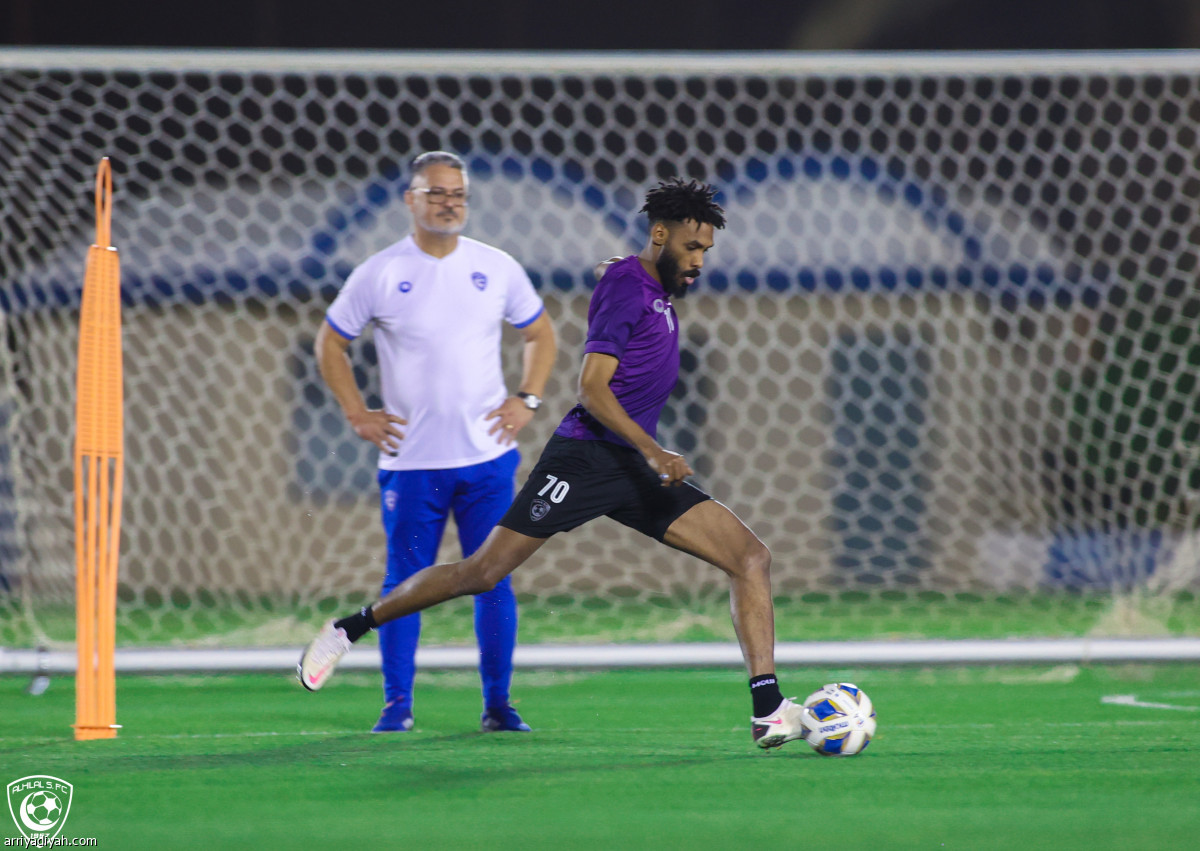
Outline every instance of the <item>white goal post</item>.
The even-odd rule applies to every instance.
[[[1200,53],[912,55],[732,54],[710,55],[34,50],[0,49],[0,328],[0,647],[23,652],[70,643],[74,561],[70,493],[75,335],[94,165],[108,155],[114,168],[113,240],[123,259],[127,437],[119,628],[121,646],[290,647],[330,612],[375,595],[384,569],[371,451],[351,434],[317,376],[310,345],[325,308],[353,265],[406,232],[406,163],[422,149],[449,148],[467,159],[473,182],[469,234],[509,250],[529,271],[559,328],[563,351],[540,419],[524,447],[523,475],[572,399],[595,260],[637,250],[645,232],[636,210],[654,180],[674,174],[714,182],[729,216],[698,289],[680,305],[685,366],[659,435],[693,462],[699,484],[736,510],[772,549],[781,638],[1183,636],[1200,634],[1197,492],[1200,488],[1200,292],[1196,284],[1200,213]],[[722,578],[710,568],[605,520],[554,540],[514,576],[527,624],[544,643],[729,639]],[[368,339],[351,352],[370,391],[374,352]],[[458,552],[451,529],[442,556]]]

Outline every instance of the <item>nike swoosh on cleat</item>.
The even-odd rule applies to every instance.
[[[326,664],[323,668],[320,669],[314,674],[309,675],[308,680],[310,685],[314,685],[319,682],[323,674],[329,669],[330,665]]]

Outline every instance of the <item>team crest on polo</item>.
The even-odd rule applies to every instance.
[[[399,283],[398,288],[399,292],[404,293],[408,293],[412,288],[412,283],[408,281],[403,281]]]
[[[9,809],[15,824],[26,839],[44,842],[58,835],[64,825],[70,810],[73,794],[72,784],[55,777],[43,775],[32,775],[10,782],[7,787],[7,793]]]
[[[479,272],[474,272],[471,277],[474,285],[477,289],[481,291],[485,290],[488,282],[486,275]]]
[[[535,521],[539,521],[547,515],[551,507],[549,503],[541,499],[534,499],[531,504],[530,513],[531,519]]]

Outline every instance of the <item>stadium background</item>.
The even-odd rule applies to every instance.
[[[1192,48],[1200,46],[1200,9],[1190,0],[949,0],[759,0],[750,15],[736,3],[696,0],[683,6],[658,8],[627,0],[613,0],[600,6],[539,0],[514,0],[503,5],[477,2],[456,4],[452,16],[430,4],[399,4],[370,0],[350,0],[339,4],[336,26],[330,26],[328,4],[314,0],[216,0],[201,7],[167,7],[149,0],[130,0],[104,8],[78,0],[10,0],[0,18],[0,43],[15,45],[58,45],[200,47],[551,50],[919,50],[1104,50]]]
[[[16,510],[0,511],[0,549],[10,564],[37,564],[36,571],[0,573],[10,590],[70,601],[69,515],[54,495],[66,480],[70,321],[85,221],[36,184],[43,155],[62,172],[53,179],[82,179],[96,142],[86,112],[97,103],[101,130],[119,129],[117,235],[125,257],[130,381],[148,394],[134,407],[122,600],[157,614],[148,633],[195,605],[270,610],[265,594],[328,602],[351,589],[368,594],[378,556],[370,465],[341,424],[312,373],[307,334],[350,266],[407,227],[399,201],[405,157],[421,147],[453,147],[469,155],[479,191],[471,233],[512,250],[565,322],[565,355],[550,395],[564,408],[593,257],[637,248],[636,197],[649,179],[675,169],[719,183],[738,211],[694,310],[683,384],[663,432],[776,549],[781,593],[827,590],[1004,592],[1016,588],[1131,590],[1157,574],[1168,593],[1193,589],[1191,490],[1195,490],[1194,300],[1190,283],[1195,192],[1193,72],[1184,54],[1169,69],[1140,69],[1135,55],[1116,73],[1006,58],[982,65],[943,56],[874,75],[857,67],[854,53],[812,59],[793,81],[765,53],[662,59],[654,49],[1181,47],[1196,29],[1187,3],[1103,7],[1044,3],[1014,30],[1011,5],[861,3],[763,6],[774,26],[753,28],[716,3],[619,31],[606,46],[648,50],[640,79],[598,59],[564,82],[532,53],[492,80],[455,54],[365,54],[338,70],[295,73],[266,55],[157,54],[131,73],[14,75],[7,88],[9,146],[22,166],[8,185],[5,297],[15,392],[0,399],[13,424],[21,394],[40,383],[38,403],[0,449],[0,491],[15,491],[20,463],[45,463],[32,524]],[[336,35],[317,41],[318,13],[262,0],[232,36],[131,4],[104,21],[16,2],[6,23],[11,42],[228,46],[497,47],[475,28],[491,26],[505,47],[595,49],[598,30],[543,4],[524,3],[499,26],[486,11],[452,26],[363,4]],[[555,551],[543,576],[527,573],[530,593],[721,594],[713,576],[668,554],[647,558],[631,535],[606,529]],[[1063,143],[1080,156],[1063,168],[1023,150],[1070,116]],[[311,120],[345,127],[319,139],[279,131],[327,97],[342,104]],[[1146,458],[1117,466],[1108,420]],[[954,410],[964,363],[975,380],[972,411]],[[354,153],[375,134],[387,137],[374,158]],[[1137,220],[1152,222],[1126,244],[1117,230]],[[254,407],[253,429],[222,413]],[[987,129],[951,139],[976,113]],[[1095,220],[1117,197],[1126,199],[1109,223]],[[924,426],[936,412],[945,428],[933,438]],[[946,134],[914,139],[928,121]],[[1148,628],[1180,631],[1167,614]]]
[[[894,636],[923,630],[926,635],[1083,634],[1096,626],[1096,608],[1071,608],[1072,590],[1044,535],[1024,562],[1027,574],[1069,594],[1022,603],[1019,596],[944,595],[946,620],[922,620],[938,596],[900,592],[867,603],[831,594],[784,606],[780,626],[787,639],[806,639],[814,655],[780,668],[788,687],[803,693],[823,681],[855,680],[873,695],[881,717],[880,737],[863,759],[829,762],[800,749],[755,753],[746,734],[746,696],[734,646],[721,669],[566,671],[562,667],[519,671],[521,698],[539,732],[531,737],[480,736],[475,676],[469,672],[428,672],[418,725],[403,741],[383,740],[364,731],[378,707],[378,674],[348,671],[316,699],[285,673],[295,654],[266,675],[121,676],[119,739],[78,744],[69,735],[74,706],[69,677],[49,681],[34,665],[0,678],[0,781],[47,772],[76,784],[67,835],[99,837],[99,847],[241,848],[378,840],[381,835],[420,848],[741,848],[803,839],[805,843],[887,848],[1193,848],[1197,826],[1194,798],[1199,685],[1195,665],[1096,664],[1098,642],[1082,645],[1075,662],[1034,667],[1001,666],[884,668],[811,638],[881,635],[901,650]],[[330,21],[330,3],[214,0],[199,7],[134,0],[105,7],[52,0],[12,0],[0,6],[0,44],[417,49],[786,51],[790,62],[809,57],[821,66],[807,66],[805,76],[855,76],[864,60],[887,62],[873,50],[1146,50],[1197,47],[1197,3],[1185,1],[804,0],[749,5],[705,0],[665,10],[616,0],[603,6],[513,0],[504,4],[457,5],[450,21],[418,4],[336,4],[340,15]],[[1114,69],[1111,53],[1077,58],[1090,64],[1072,71],[1035,54],[1019,77],[1057,80],[1048,99],[1044,82],[1007,84],[1035,102],[1071,103],[1099,131],[1115,104],[1143,104],[1128,115],[1145,125],[1145,103],[1154,103],[1144,140],[1161,142],[1156,168],[1175,194],[1168,202],[1152,194],[1156,181],[1132,170],[1123,193],[1143,187],[1148,200],[1137,211],[1169,222],[1176,242],[1157,243],[1141,262],[1156,263],[1149,290],[1127,286],[1135,277],[1119,273],[1106,279],[1112,285],[1055,307],[1058,312],[1015,314],[1013,341],[1032,330],[1039,345],[1073,336],[1044,318],[1091,310],[1120,320],[1108,327],[1109,357],[1074,375],[1083,380],[1063,399],[1111,406],[1113,369],[1138,362],[1129,348],[1142,347],[1166,326],[1182,329],[1161,351],[1182,359],[1172,367],[1174,379],[1197,371],[1194,268],[1165,274],[1165,257],[1186,257],[1195,243],[1197,89],[1200,57],[1150,54],[1158,69]],[[33,434],[60,432],[57,444],[23,444],[20,461],[46,476],[54,499],[42,506],[52,530],[41,542],[68,554],[70,423],[64,421],[59,397],[71,397],[71,304],[88,235],[96,145],[66,156],[62,184],[47,179],[48,164],[65,149],[62,138],[33,135],[18,163],[9,134],[0,139],[0,191],[21,199],[20,213],[0,203],[0,238],[12,234],[32,203],[42,215],[41,226],[0,250],[0,291],[14,300],[14,269],[38,273],[43,300],[18,306],[8,327],[36,333],[54,368],[35,403],[50,402]],[[228,286],[240,272],[228,263],[207,266],[206,291],[183,289],[178,268],[152,264],[146,239],[124,240],[129,284],[140,287],[126,340],[131,370],[143,379],[179,366],[146,340],[201,341],[209,323],[229,320],[216,286]],[[888,293],[880,277],[857,299],[804,287],[796,268],[787,295],[771,288],[765,276],[756,293],[727,275],[727,288],[684,304],[691,328],[708,329],[709,339],[689,339],[704,356],[743,339],[752,316],[772,319],[752,332],[751,347],[774,331],[785,348],[802,342],[782,301],[807,304],[808,327],[822,332],[822,311],[835,310],[826,326],[847,325],[833,304],[868,308]],[[771,161],[774,176],[789,161],[796,198],[811,198],[814,191],[850,207],[886,193],[888,171],[866,179],[860,167],[872,159],[840,156],[831,147]],[[196,188],[145,197],[121,174],[128,198],[121,214],[182,239],[175,253],[208,258],[185,201]],[[941,181],[920,181],[927,191],[893,205],[917,232],[931,212],[943,238],[924,243],[967,255],[977,272],[986,271],[986,256],[976,250],[1004,232],[945,226],[951,221],[935,190]],[[178,631],[164,628],[189,613],[190,641],[223,626],[218,608],[166,592],[153,617],[125,612],[123,641],[178,640]],[[302,351],[276,332],[258,336],[248,325],[226,339],[261,341],[257,354],[282,359],[271,387],[230,388],[223,402],[276,400],[289,383],[294,390]],[[283,209],[302,225],[328,210],[372,213],[402,227],[400,210],[385,215],[386,173],[362,174],[353,191],[307,211],[302,191]],[[1043,295],[1103,283],[1071,263],[1060,242],[1034,241],[1031,253],[1049,264],[1025,264]],[[846,419],[856,401],[854,377],[868,369],[828,332],[820,350],[842,360],[841,382],[813,378],[818,362],[804,362],[816,399],[842,386]],[[40,637],[30,634],[14,588],[0,587],[0,666]],[[0,440],[0,567],[25,557],[12,536],[13,443]],[[324,225],[307,229],[293,260],[314,249],[340,246],[339,263],[353,262],[366,232]],[[150,484],[169,495],[179,492],[168,467],[130,494],[131,508],[143,518],[189,522],[178,507],[142,504]],[[143,398],[128,422],[153,440],[161,409],[175,404],[202,408],[209,399],[178,394]],[[572,221],[596,248],[636,237],[577,197],[585,215]],[[928,330],[979,333],[968,309],[990,291],[987,279],[960,290],[958,319],[951,310]],[[628,608],[595,609],[608,641],[648,638],[635,629],[648,615]],[[1159,596],[1174,614],[1158,626],[1176,634],[1200,635],[1194,595]],[[900,366],[915,342],[886,336],[875,348],[893,365],[873,373],[876,389],[895,388]],[[482,206],[513,200],[503,158],[476,163],[491,170],[480,190]],[[525,605],[523,637],[545,632],[547,620],[567,621],[572,612],[550,598],[549,605]],[[720,606],[689,600],[690,619],[653,638],[695,639],[702,615],[728,621]],[[48,101],[70,114],[88,89],[55,76],[56,96],[25,101],[39,117]],[[0,372],[0,433],[28,410],[8,372]],[[562,308],[578,313],[584,294],[554,285],[553,264],[541,271],[544,290]],[[0,131],[12,131],[19,87],[3,71],[0,85]],[[752,171],[713,173],[740,190],[738,205],[763,192]],[[1098,191],[1124,142],[1078,180]],[[282,219],[273,199],[244,209],[241,222]],[[1195,390],[1175,387],[1179,424],[1194,421]],[[307,333],[320,316],[318,289],[291,328]],[[695,371],[683,383],[703,398],[727,398],[730,388],[700,383]],[[211,540],[168,535],[158,543],[166,553],[185,542],[201,557]],[[1186,469],[1186,456],[1163,456],[1169,462],[1152,474],[1158,485]],[[1161,538],[1131,577],[1162,571]],[[943,101],[971,109],[957,83],[933,86]],[[360,471],[341,464],[342,483],[320,481],[335,493],[353,489]],[[29,365],[11,332],[0,366]],[[643,186],[631,179],[614,208],[627,214]],[[1107,188],[1095,208],[1121,217],[1125,206]],[[283,437],[296,430],[299,403],[280,410]],[[289,464],[278,481],[295,486],[317,480]],[[134,571],[133,553],[158,539],[131,537],[123,567]],[[646,718],[674,718],[679,736],[665,737]],[[1174,513],[1170,529],[1195,531],[1194,514]],[[69,574],[55,577],[52,598],[69,601]],[[853,485],[846,470],[823,483],[823,493]],[[756,364],[706,362],[724,377]],[[947,57],[920,57],[924,69],[907,73],[943,78],[932,66]],[[191,81],[182,74],[167,75],[175,94],[188,94]],[[185,365],[194,376],[213,349],[203,348]],[[735,463],[738,446],[714,447],[714,458]],[[42,623],[66,644],[71,622]],[[913,97],[891,68],[889,93]],[[762,388],[743,386],[738,404],[752,404]],[[1134,406],[1166,412],[1163,399],[1143,398]],[[557,379],[564,396],[571,377],[565,356]],[[1133,376],[1123,389],[1148,388],[1149,373]],[[1112,407],[1096,409],[1095,422],[1116,423]],[[1088,80],[1085,98],[1062,80]],[[216,388],[232,374],[228,366],[213,370]],[[982,537],[978,519],[965,530],[965,541]],[[1001,397],[993,426],[1009,426]],[[713,71],[696,65],[671,69],[683,75]],[[534,190],[547,188],[536,175],[519,184]],[[590,260],[591,244],[565,242]],[[826,104],[841,101],[844,89],[826,91]],[[168,589],[179,571],[165,570],[160,585]],[[848,526],[841,541],[872,530]],[[1134,621],[1124,630],[1143,634],[1148,622]],[[156,246],[159,262],[173,254],[169,245]],[[939,505],[923,503],[922,517],[933,517]],[[1041,348],[1029,347],[1030,376]],[[1130,218],[1108,230],[1131,233]],[[238,200],[233,196],[204,195],[207,202]],[[1095,578],[1095,556],[1080,579]],[[806,51],[865,51],[865,53],[807,54]],[[163,334],[164,317],[175,322],[171,334]],[[643,658],[661,664],[661,648]],[[364,507],[364,529],[377,522]],[[1139,311],[1139,296],[1158,302]]]

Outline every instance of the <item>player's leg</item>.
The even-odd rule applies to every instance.
[[[572,529],[628,501],[626,492],[611,488],[606,479],[625,478],[599,455],[598,442],[552,437],[537,465],[501,520],[475,552],[461,561],[428,567],[412,575],[375,604],[358,613],[328,623],[302,653],[299,668],[301,682],[309,691],[321,689],[352,644],[378,625],[417,612],[451,598],[489,591],[531,556],[554,534]],[[548,501],[541,496],[549,492]]]
[[[545,538],[533,538],[497,525],[474,553],[461,561],[430,566],[416,573],[370,608],[373,621],[379,624],[420,611],[447,600],[462,596],[479,594],[490,590],[537,551],[545,543]]]
[[[534,538],[497,525],[476,552],[462,561],[431,566],[417,572],[376,603],[360,612],[328,623],[304,650],[298,667],[301,683],[310,691],[318,690],[327,682],[340,660],[357,640],[380,625],[420,611],[455,597],[477,594],[491,589],[541,547],[546,538]]]
[[[710,499],[693,506],[669,526],[663,538],[664,543],[698,557],[722,570],[730,579],[730,604],[734,627],[739,640],[749,675],[753,677],[774,671],[774,627],[770,572],[771,556],[767,547],[732,511],[718,501]]]
[[[436,559],[450,508],[454,470],[406,471],[380,470],[379,475],[382,520],[387,542],[387,564],[381,595],[386,595],[406,579]],[[421,614],[414,614],[381,625],[378,631],[385,701],[385,706],[373,732],[394,732],[408,730],[412,724],[414,686],[416,670],[415,658],[421,629]]]
[[[774,622],[770,575],[771,556],[767,547],[731,510],[714,499],[693,506],[671,523],[662,539],[668,545],[695,555],[720,569],[729,576],[731,614],[749,675],[753,707],[751,725],[753,741],[763,748],[777,747],[805,735],[801,706],[783,698],[774,671]]]
[[[475,630],[480,652],[480,669],[484,712],[481,720],[486,730],[529,731],[528,727],[510,706],[510,694],[518,621],[516,600],[510,576],[506,576],[492,590],[474,596]],[[491,530],[505,514],[514,496],[514,475],[521,456],[514,450],[497,459],[463,469],[453,502],[453,508],[463,554],[467,556],[477,550]]]

